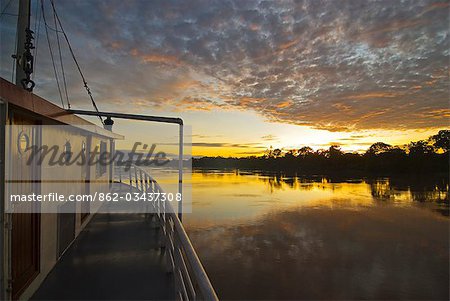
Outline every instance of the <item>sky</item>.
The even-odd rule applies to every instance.
[[[316,149],[336,144],[349,151],[362,151],[378,140],[396,145],[426,138],[449,125],[450,110],[449,105],[449,1],[437,0],[387,1],[312,1],[228,1],[177,1],[59,0],[54,4],[100,110],[180,117],[189,127],[187,141],[192,142],[192,153],[196,156],[206,155],[243,156],[260,154],[268,147],[290,149],[308,145]],[[36,32],[35,93],[61,106],[38,0],[32,0],[32,26]],[[11,81],[16,28],[17,0],[1,1],[1,10],[6,12],[1,17],[0,76]],[[127,136],[169,144],[176,140],[177,129],[172,126],[154,126],[118,121],[114,130]],[[79,109],[93,109],[61,35],[61,49],[71,107]],[[62,80],[53,15],[49,0],[44,0],[44,11],[49,27],[50,43],[54,52],[56,67]]]

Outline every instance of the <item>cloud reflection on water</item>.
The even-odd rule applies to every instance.
[[[403,182],[395,179],[345,181],[333,179],[287,177],[261,174],[217,173],[193,173],[193,213],[185,216],[185,224],[190,237],[221,298],[226,299],[440,299],[448,299],[449,232],[448,219],[444,214],[436,213],[436,208],[448,213],[448,182],[429,181],[420,187],[412,180]],[[416,202],[425,198],[426,202]]]

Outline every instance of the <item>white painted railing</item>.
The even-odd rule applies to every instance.
[[[168,263],[169,272],[173,273],[175,284],[177,299],[182,300],[219,300],[204,269],[180,220],[169,202],[158,200],[150,203],[153,207],[151,211],[156,218],[160,226],[164,238],[163,245]],[[146,193],[162,193],[163,191],[159,184],[143,169],[134,165],[128,167],[122,166],[115,166],[118,173],[118,182],[129,185],[130,192],[135,189],[141,192]]]

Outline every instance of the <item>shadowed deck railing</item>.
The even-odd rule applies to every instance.
[[[161,197],[155,200],[147,203],[154,207],[147,212],[155,212],[152,216],[156,217],[158,223],[161,228],[163,235],[162,247],[165,251],[167,256],[168,272],[173,273],[175,284],[177,297],[181,300],[219,300],[204,269],[180,220],[172,207],[171,202],[161,200]],[[163,193],[162,189],[155,179],[149,175],[146,171],[135,165],[129,166],[116,166],[115,170],[118,174],[118,182],[129,185],[129,191],[137,190],[142,193]]]

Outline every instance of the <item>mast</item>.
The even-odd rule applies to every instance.
[[[12,56],[16,59],[16,75],[15,84],[22,87],[31,93],[35,85],[30,76],[33,71],[33,57],[31,53],[31,49],[34,49],[32,42],[33,38],[33,33],[30,29],[30,16],[31,0],[19,0],[19,10],[17,28],[17,53]]]

